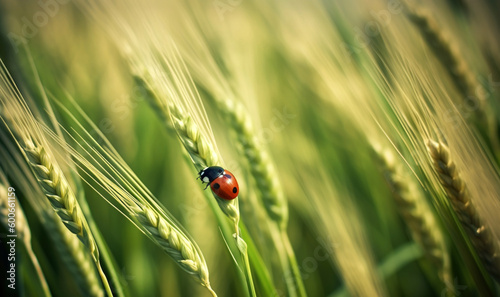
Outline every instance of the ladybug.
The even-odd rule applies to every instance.
[[[221,198],[226,200],[230,200],[235,199],[238,195],[239,191],[239,187],[236,179],[232,173],[226,170],[221,167],[216,166],[212,166],[204,169],[199,172],[199,179],[201,179],[202,183],[207,183],[205,189],[209,186],[214,194]]]

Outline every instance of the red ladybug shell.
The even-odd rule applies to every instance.
[[[219,197],[226,200],[230,200],[235,199],[238,195],[239,191],[239,187],[236,179],[232,173],[224,169],[224,173],[215,179],[209,184],[213,192]]]

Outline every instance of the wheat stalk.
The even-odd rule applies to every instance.
[[[500,283],[500,250],[497,240],[490,230],[489,226],[485,224],[481,218],[467,189],[467,185],[461,177],[451,156],[447,145],[441,142],[436,142],[432,140],[427,140],[427,147],[433,162],[434,167],[439,179],[447,194],[449,201],[463,228],[466,232],[483,264],[488,272]]]
[[[108,295],[112,297],[112,293],[105,275],[100,264],[99,251],[86,220],[70,187],[60,168],[52,161],[52,157],[46,152],[43,146],[37,145],[30,139],[26,139],[23,147],[26,157],[31,168],[46,197],[49,201],[54,210],[68,230],[77,236],[80,241],[87,247],[95,263],[104,286]]]
[[[442,282],[446,285],[453,284],[451,269],[450,258],[441,228],[437,223],[434,215],[414,180],[404,169],[402,165],[396,161],[396,156],[389,150],[374,149],[382,165],[385,179],[391,188],[393,196],[398,206],[398,210],[401,215],[408,226],[415,241],[421,245],[429,260],[437,267],[439,276]]]

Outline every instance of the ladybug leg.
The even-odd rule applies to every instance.
[[[206,190],[210,185],[211,184],[207,184],[204,190]]]

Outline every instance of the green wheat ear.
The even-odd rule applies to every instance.
[[[207,265],[203,257],[199,252],[198,248],[185,235],[172,225],[156,211],[146,205],[135,204],[129,208],[132,215],[134,215],[140,225],[140,228],[143,228],[150,238],[175,260],[178,265],[187,273],[196,277],[202,285],[208,289],[212,296],[217,296],[215,292],[211,287],[209,280],[209,273]]]
[[[52,157],[48,154],[42,145],[36,144],[30,139],[25,139],[23,149],[30,166],[39,184],[54,210],[68,230],[77,236],[80,240],[88,249],[95,263],[108,295],[112,297],[112,293],[105,275],[101,267],[98,248],[87,222],[81,210],[77,200],[60,168],[52,161]]]
[[[261,147],[251,124],[250,118],[241,104],[232,100],[221,100],[216,102],[220,110],[226,117],[233,130],[238,142],[241,146],[241,151],[246,158],[249,166],[251,175],[255,182],[255,187],[259,193],[266,211],[271,220],[277,223],[281,230],[286,228],[288,220],[288,205],[275,169],[273,163],[270,159],[266,151]]]
[[[383,169],[384,176],[392,191],[393,196],[397,204],[398,210],[411,232],[413,238],[417,243],[421,245],[426,255],[431,262],[438,270],[439,279],[447,286],[453,283],[451,268],[450,256],[444,240],[444,236],[435,216],[431,210],[417,183],[409,173],[405,171],[402,163],[397,161],[396,156],[389,150],[375,149]]]
[[[411,8],[406,10],[408,17],[416,26],[427,43],[448,73],[456,87],[461,93],[463,97],[474,101],[474,106],[478,107],[476,110],[480,116],[484,112],[485,104],[485,96],[484,92],[477,93],[479,84],[475,78],[467,62],[454,45],[449,36],[445,34],[442,28],[440,28],[436,20],[428,13],[421,9]]]
[[[43,192],[24,157],[16,144],[10,142],[10,138],[5,135],[3,129],[0,129],[0,137],[3,141],[0,147],[0,156],[11,177],[19,184],[22,189],[26,199],[33,208],[38,218],[47,232],[59,257],[67,268],[74,279],[80,294],[84,296],[100,297],[105,295],[93,261],[89,252],[79,239],[64,226],[61,220],[53,210],[48,201],[42,201],[46,203],[40,203],[40,198],[45,196]]]
[[[427,140],[427,147],[433,162],[434,169],[442,185],[445,190],[450,203],[461,224],[487,271],[500,283],[500,248],[497,240],[490,228],[483,220],[475,207],[474,202],[467,189],[467,185],[460,176],[458,168],[453,160],[447,145],[442,142],[437,142],[433,140]]]
[[[488,102],[485,90],[479,83],[465,58],[462,54],[450,35],[440,28],[437,21],[429,13],[422,9],[411,7],[406,10],[408,17],[416,26],[432,51],[447,72],[455,87],[460,93],[464,101],[459,103],[460,105],[471,106],[474,112],[473,122],[479,126],[485,133],[494,150],[498,150],[500,146],[497,133],[498,128],[493,110]]]

